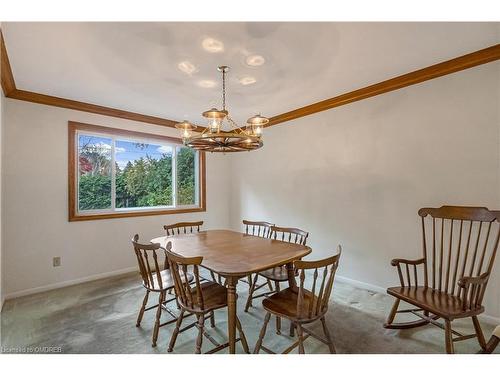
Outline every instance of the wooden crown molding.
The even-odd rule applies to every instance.
[[[493,46],[468,54],[421,69],[347,93],[296,109],[270,118],[270,122],[265,126],[267,127],[323,111],[385,93],[423,82],[429,80],[487,63],[500,59],[500,43]]]
[[[0,67],[1,85],[5,96],[7,96],[16,90],[16,87],[11,68],[7,53],[2,31],[0,29]]]
[[[124,119],[173,128],[178,121],[117,109],[84,102],[57,97],[29,91],[21,90],[16,87],[2,31],[0,30],[1,73],[1,83],[3,91],[6,97],[13,99],[70,109]],[[196,131],[202,131],[206,128],[198,125]]]
[[[267,127],[358,101],[423,82],[429,80],[487,63],[500,59],[500,43],[490,47],[480,50],[387,80],[318,102],[284,113],[271,117]],[[3,36],[0,29],[1,59],[1,83],[5,96],[14,99],[71,109],[152,124],[174,128],[177,121],[137,113],[88,103],[17,89],[14,80]],[[198,125],[196,131],[202,131],[206,128]]]

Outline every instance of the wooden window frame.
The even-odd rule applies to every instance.
[[[198,183],[199,189],[198,194],[199,206],[195,207],[162,209],[147,210],[146,207],[136,211],[88,214],[79,214],[77,207],[77,188],[78,164],[76,136],[78,131],[82,131],[100,134],[104,136],[120,136],[155,140],[182,145],[182,141],[178,138],[160,135],[101,126],[77,122],[69,121],[68,124],[68,203],[69,221],[81,221],[120,218],[159,215],[180,214],[185,213],[206,212],[206,159],[205,152],[199,151],[198,170]]]

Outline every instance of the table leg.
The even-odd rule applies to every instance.
[[[295,277],[295,273],[293,263],[287,263],[286,265],[288,277],[288,281],[290,289],[294,290],[298,289],[297,288]]]
[[[230,277],[226,277],[227,285],[228,323],[228,330],[229,352],[231,354],[235,354],[236,330],[236,313],[237,315],[236,302],[237,297],[236,294],[236,286],[238,282],[238,278]]]

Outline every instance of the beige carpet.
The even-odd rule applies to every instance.
[[[154,311],[146,312],[141,328],[135,328],[136,317],[144,292],[136,273],[86,283],[7,301],[1,315],[1,342],[3,352],[15,350],[34,350],[39,347],[58,347],[62,353],[166,353],[167,344],[174,325],[161,328],[157,347],[152,349],[150,341],[154,318]],[[327,319],[338,353],[444,353],[444,336],[442,330],[431,325],[420,328],[402,331],[386,330],[382,325],[393,301],[392,297],[356,288],[340,282],[336,282]],[[254,301],[254,306],[248,314],[243,311],[248,289],[248,284],[238,283],[238,313],[252,351],[259,333],[264,315],[260,300]],[[285,348],[294,340],[287,336],[289,322],[283,322],[282,336],[275,335],[273,318],[267,332],[264,344],[277,352]],[[194,353],[196,329],[191,329],[179,335],[174,353]],[[217,327],[208,331],[220,342],[226,341],[226,309],[216,312]],[[477,341],[473,339],[455,343],[456,353],[475,353],[480,349]],[[306,353],[328,353],[327,346],[310,337],[305,344]],[[473,333],[473,328],[470,319],[454,322],[454,329],[466,333]],[[484,334],[489,338],[494,327],[483,323]],[[203,343],[203,351],[211,349],[212,345],[206,338]],[[310,326],[314,331],[321,332],[321,324]],[[237,352],[242,352],[241,345],[237,344]],[[187,323],[194,321],[190,317]]]

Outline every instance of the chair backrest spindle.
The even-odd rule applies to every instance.
[[[170,265],[171,272],[173,276],[175,289],[179,304],[180,304],[193,311],[204,311],[204,302],[203,289],[201,286],[199,267],[202,263],[203,257],[184,257],[172,251],[172,243],[168,242],[166,246],[166,252]],[[188,267],[192,267],[194,279],[193,280],[196,291],[194,293],[188,279]]]
[[[158,251],[161,249],[160,244],[145,244],[139,243],[139,235],[135,234],[132,240],[134,251],[137,259],[142,280],[145,287],[149,289],[163,289],[163,284],[160,271],[162,270],[159,264],[161,264],[158,257],[158,253],[163,253],[164,260],[163,265],[166,270],[165,264],[167,264],[167,259],[166,254],[162,251]]]
[[[309,233],[300,229],[296,228],[290,228],[280,227],[273,225],[271,228],[270,238],[292,243],[300,244],[305,246],[306,244]]]
[[[189,234],[199,232],[201,227],[202,226],[204,222],[202,221],[197,221],[195,222],[180,222],[173,224],[168,225],[164,225],[164,228],[167,236],[170,236],[182,234]]]
[[[256,236],[264,238],[269,238],[271,233],[271,227],[275,225],[268,222],[262,221],[255,221],[243,220],[243,224],[245,225],[245,234]]]
[[[331,257],[317,261],[295,261],[294,265],[299,273],[299,281],[297,303],[297,320],[313,320],[325,314],[328,308],[328,304],[333,286],[335,274],[338,267],[339,261],[341,254],[341,246],[339,245],[337,254]],[[311,289],[306,289],[306,274],[312,272],[312,278]]]
[[[472,285],[467,292],[456,286],[459,280],[468,277],[489,277],[499,244],[500,234],[500,212],[481,207],[443,206],[439,208],[423,208],[418,211],[422,221],[423,254],[424,262],[424,285],[443,292],[465,298],[468,304],[474,306],[481,303],[486,284]],[[432,252],[428,253],[428,248],[432,246]],[[400,270],[398,270],[400,279],[402,278]],[[416,281],[418,276],[416,272],[414,276]],[[490,239],[494,232],[494,240]],[[460,294],[466,292],[464,297]],[[426,229],[430,227],[430,232]]]

